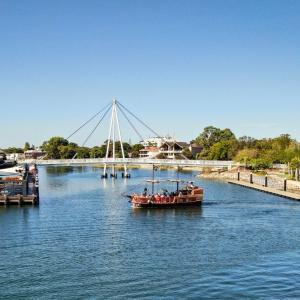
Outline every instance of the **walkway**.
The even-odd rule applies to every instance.
[[[235,180],[229,180],[228,183],[237,185],[257,190],[263,192],[275,195],[286,198],[295,200],[300,201],[300,194],[297,194],[285,191],[277,190],[273,188],[267,187],[253,183],[253,184],[246,182]]]
[[[154,165],[169,166],[192,167],[198,167],[202,168],[206,167],[211,168],[226,168],[231,169],[234,165],[234,161],[226,161],[204,160],[184,160],[162,159],[154,159],[132,158],[98,158],[92,159],[68,159],[46,160],[32,160],[19,161],[19,163],[35,163],[38,165],[88,165],[99,164],[120,165],[124,164],[129,165]]]

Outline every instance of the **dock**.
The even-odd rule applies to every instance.
[[[37,195],[33,195],[25,196],[18,194],[20,195],[10,196],[4,195],[0,195],[0,205],[7,205],[14,204],[19,205],[26,204],[30,204],[34,205],[38,204],[38,199]]]
[[[0,178],[0,206],[2,205],[6,206],[11,205],[19,205],[19,206],[28,204],[33,205],[39,205],[39,184],[38,171],[36,165],[31,166],[25,166],[24,172],[17,176]]]
[[[238,185],[243,187],[252,189],[270,194],[294,200],[300,201],[300,194],[298,194],[282,190],[278,190],[270,187],[268,187],[254,183],[252,183],[236,180],[229,180],[228,183],[231,184]]]

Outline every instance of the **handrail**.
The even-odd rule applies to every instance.
[[[19,161],[19,163],[35,163],[39,165],[65,165],[88,164],[146,164],[155,165],[155,164],[159,165],[182,166],[189,166],[212,167],[230,167],[239,165],[232,161],[203,160],[191,160],[183,159],[179,160],[171,159],[160,159],[138,158],[86,158],[84,159],[61,159],[39,160],[33,160],[35,159],[29,160]]]

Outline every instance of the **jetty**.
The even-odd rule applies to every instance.
[[[34,205],[38,203],[38,200],[37,195],[33,195],[25,196],[19,194],[15,196],[0,195],[0,204],[4,205],[15,204],[19,205],[26,204],[32,204]]]
[[[39,204],[39,186],[38,171],[36,165],[30,165],[32,166],[25,165],[24,170],[17,176],[15,175],[7,177],[1,176],[0,181],[0,205],[19,205],[28,204],[35,205]]]

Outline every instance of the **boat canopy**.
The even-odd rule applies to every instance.
[[[145,180],[145,182],[150,183],[159,183],[164,182],[179,183],[192,183],[192,181],[188,181],[177,179],[153,179],[155,180],[151,179],[147,179],[149,180]]]
[[[156,183],[165,182],[168,180],[154,180],[150,179],[145,181],[148,183]]]

